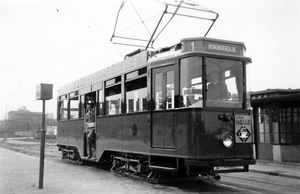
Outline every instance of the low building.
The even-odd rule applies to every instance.
[[[6,130],[7,136],[11,136],[13,137],[18,136],[22,136],[22,137],[26,136],[30,137],[34,136],[36,132],[40,129],[41,129],[42,117],[42,113],[40,112],[31,112],[24,107],[25,108],[20,109],[17,111],[12,111],[8,112],[8,121],[7,119],[8,125],[8,130]]]
[[[8,112],[8,119],[0,122],[2,127],[1,128],[2,134],[3,136],[5,132],[5,137],[36,137],[39,133],[42,127],[42,112],[31,112],[24,107],[22,107],[16,111],[12,111]],[[53,113],[49,115],[52,116],[52,117],[48,118],[48,113],[46,116],[46,124],[47,128],[52,127],[51,130],[57,126],[56,120],[53,119]]]
[[[253,112],[254,126],[256,155],[257,159],[284,162],[300,162],[300,89],[269,89],[264,91],[251,92],[251,104],[253,108]]]

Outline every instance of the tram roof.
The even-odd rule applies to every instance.
[[[96,85],[92,83],[100,82],[105,79],[112,78],[120,74],[124,73],[129,72],[139,67],[145,66],[147,62],[152,62],[162,60],[166,58],[173,57],[180,54],[188,52],[199,52],[233,56],[240,57],[244,57],[245,46],[243,42],[232,41],[202,37],[193,37],[191,38],[185,38],[181,39],[180,43],[173,45],[169,47],[165,47],[157,51],[140,50],[137,52],[135,52],[131,55],[127,55],[127,58],[119,62],[108,67],[63,86],[59,90],[59,96],[64,95],[68,93],[84,89],[85,93],[94,90],[92,87],[102,88],[101,84]]]

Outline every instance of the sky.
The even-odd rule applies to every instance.
[[[42,112],[42,101],[36,100],[36,86],[42,83],[53,84],[53,99],[46,102],[46,112],[56,114],[57,93],[60,87],[81,78],[93,73],[122,60],[126,54],[137,48],[113,44],[111,40],[118,11],[123,0],[88,0],[84,1],[76,0],[0,0],[0,116],[0,120],[5,119],[5,114],[24,106],[32,112]],[[252,59],[252,63],[247,66],[247,91],[257,91],[276,88],[285,89],[300,89],[300,60],[299,56],[300,35],[300,0],[192,0],[195,2],[215,12],[219,13],[219,17],[207,36],[213,38],[244,42],[246,46],[246,55]],[[160,16],[164,6],[156,0],[134,0],[126,2],[120,13],[116,32],[120,35],[148,38]],[[179,42],[181,38],[188,37],[203,36],[208,24],[188,19],[177,18],[172,21],[155,42],[154,47],[158,48],[171,45]],[[140,17],[147,28],[142,23],[138,26],[133,25],[140,21]]]

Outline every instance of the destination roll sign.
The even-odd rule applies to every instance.
[[[203,38],[187,38],[182,40],[183,48],[183,52],[194,51],[198,51],[211,52],[220,54],[233,55],[243,56],[244,52],[244,47],[245,49],[244,43],[241,42],[229,41],[220,40],[208,38],[201,37]]]
[[[235,118],[235,139],[236,143],[252,143],[252,138],[251,121],[251,116],[247,115],[236,115]]]

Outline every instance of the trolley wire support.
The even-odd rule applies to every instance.
[[[124,6],[126,1],[123,1],[118,11],[115,24],[114,27],[113,35],[112,36],[110,41],[112,41],[113,37],[114,39],[115,31],[117,26],[119,15],[121,10]]]
[[[114,27],[113,33],[110,40],[113,44],[143,48],[146,50],[150,48],[155,50],[154,45],[155,40],[160,36],[165,29],[174,18],[174,17],[178,16],[203,20],[212,21],[208,29],[204,35],[206,37],[215,23],[219,16],[219,14],[200,5],[189,0],[184,0],[171,2],[167,2],[158,0],[158,2],[162,3],[165,7],[152,33],[151,34],[145,23],[146,19],[143,20],[137,10],[134,6],[132,2],[130,2],[134,10],[137,14],[141,22],[147,31],[150,36],[148,40],[117,35],[116,30],[117,30],[120,13],[124,6],[126,1],[122,2],[117,14],[116,21]],[[188,14],[192,11],[199,13],[208,13],[214,15],[214,17],[210,16],[203,16]],[[171,14],[171,17],[166,22],[162,22],[167,14]],[[122,40],[128,40],[134,42],[134,41],[139,43],[130,43],[132,42],[126,43],[119,41]],[[134,25],[129,28],[134,27],[139,24]],[[161,27],[160,31],[157,30]],[[181,13],[181,11],[185,13]]]

